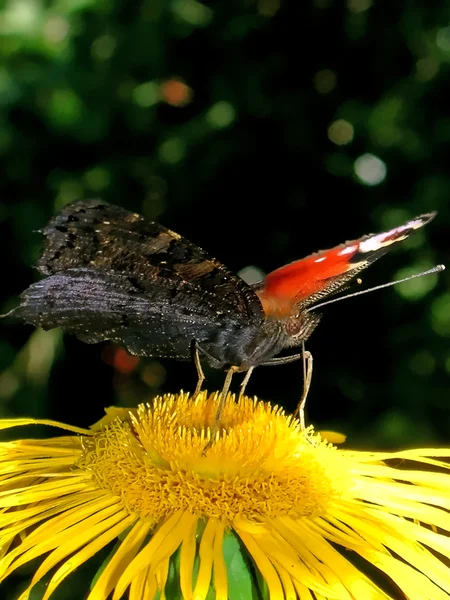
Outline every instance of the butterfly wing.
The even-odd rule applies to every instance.
[[[398,227],[382,233],[368,235],[354,241],[347,242],[334,248],[316,253],[282,267],[268,274],[263,281],[256,289],[257,294],[261,301],[266,315],[277,316],[281,317],[292,313],[292,307],[299,306],[305,308],[331,294],[339,291],[362,270],[386,253],[395,244],[404,240],[415,231],[430,222],[434,217],[436,213],[429,213],[417,217]]]
[[[225,327],[240,327],[261,322],[264,316],[261,304],[256,294],[245,282],[219,262],[181,236],[135,213],[97,200],[70,204],[41,231],[47,237],[44,251],[37,264],[38,270],[46,277],[26,290],[21,297],[21,305],[12,313],[28,322],[49,329],[60,325],[88,343],[111,339],[124,345],[133,353],[150,356],[189,358],[192,339],[207,345]]]
[[[41,231],[46,237],[46,246],[36,268],[43,274],[48,275],[73,267],[86,266],[125,274],[136,278],[142,287],[156,283],[171,290],[186,289],[197,291],[205,298],[220,298],[221,307],[257,320],[262,317],[262,309],[252,289],[240,278],[203,250],[178,234],[154,222],[147,221],[140,215],[119,207],[96,200],[77,202],[70,204]]]
[[[195,338],[199,344],[208,344],[216,335],[218,323],[211,320],[208,314],[202,314],[189,295],[179,294],[174,301],[169,289],[165,289],[158,285],[148,285],[144,292],[135,279],[119,273],[103,271],[88,267],[74,267],[51,275],[32,285],[22,293],[20,306],[13,311],[14,315],[33,325],[49,329],[60,326],[86,343],[93,343],[108,340],[124,345],[132,355],[186,359],[190,358],[190,342]]]

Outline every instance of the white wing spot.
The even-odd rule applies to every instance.
[[[402,235],[396,236],[393,240],[393,231],[387,233],[377,235],[369,238],[361,242],[359,248],[360,252],[368,252],[375,251],[379,249],[390,245],[396,242],[406,239],[409,235]],[[394,231],[400,233],[403,228],[398,228],[400,229]],[[411,230],[408,226],[407,231]]]
[[[358,250],[358,246],[353,244],[353,245],[348,246],[343,248],[343,249],[338,252],[338,256],[344,256],[348,254],[351,254],[357,251]]]

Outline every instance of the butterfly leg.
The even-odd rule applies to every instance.
[[[238,369],[238,367],[231,367],[227,372],[224,384],[219,396],[219,401],[217,411],[215,417],[214,423],[211,429],[211,434],[210,439],[203,450],[203,456],[212,445],[215,439],[218,432],[223,410],[233,375]]]
[[[251,375],[255,367],[251,366],[247,371],[244,377],[240,386],[239,400],[242,396],[243,396],[247,385]]]
[[[192,346],[192,350],[193,360],[197,371],[198,379],[196,387],[193,395],[191,399],[193,400],[197,397],[201,390],[205,377],[201,364],[199,352],[199,347],[196,341],[193,339]]]
[[[274,366],[286,364],[302,359],[304,355],[303,353],[297,353],[292,355],[272,358],[269,360],[260,364],[260,366]]]
[[[302,429],[305,429],[305,408],[306,402],[310,387],[312,378],[313,366],[313,359],[312,354],[304,349],[304,343],[303,346],[303,374],[304,380],[302,396],[294,414],[297,413],[300,421],[300,425]]]
[[[234,374],[239,369],[236,367],[231,367],[227,372],[223,388],[222,388],[219,399],[219,404],[216,415],[215,420],[215,432],[217,431],[221,418],[226,399],[231,383],[232,378]]]

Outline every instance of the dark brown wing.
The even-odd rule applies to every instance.
[[[205,298],[209,307],[213,302],[218,314],[229,312],[237,320],[240,316],[246,321],[261,321],[264,315],[261,304],[255,293],[243,280],[201,249],[176,233],[154,222],[147,221],[140,215],[98,200],[71,203],[41,231],[46,237],[46,245],[42,256],[37,264],[38,271],[47,276],[74,267],[89,267],[135,277],[144,292],[148,285],[153,289],[155,285],[171,291],[174,295],[180,291],[189,291],[197,295],[197,300],[200,305]]]
[[[46,237],[45,249],[37,265],[40,272],[46,276],[23,292],[20,306],[10,313],[30,323],[48,329],[61,326],[89,344],[107,339],[122,344],[133,354],[158,357],[190,358],[192,340],[196,341],[216,358],[218,365],[226,362],[222,355],[225,350],[223,339],[235,339],[237,333],[247,328],[257,328],[263,319],[262,306],[256,294],[245,282],[199,248],[177,234],[132,212],[100,201],[89,201],[70,204],[41,231]]]
[[[84,342],[93,343],[108,340],[124,345],[133,355],[186,359],[191,357],[190,345],[193,339],[208,348],[217,338],[218,330],[236,327],[232,320],[215,321],[210,318],[211,306],[209,313],[204,304],[199,305],[192,295],[181,292],[174,298],[169,290],[156,285],[149,284],[144,292],[135,279],[122,274],[98,270],[88,267],[74,267],[51,275],[32,285],[21,294],[21,303],[11,314],[27,322],[48,329],[61,326],[67,331],[74,334]]]

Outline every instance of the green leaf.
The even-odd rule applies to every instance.
[[[256,575],[253,564],[247,552],[238,538],[232,531],[224,535],[223,547],[223,551],[228,573],[228,595],[230,599],[237,600],[262,600],[269,597],[260,593],[259,586],[257,586]]]

